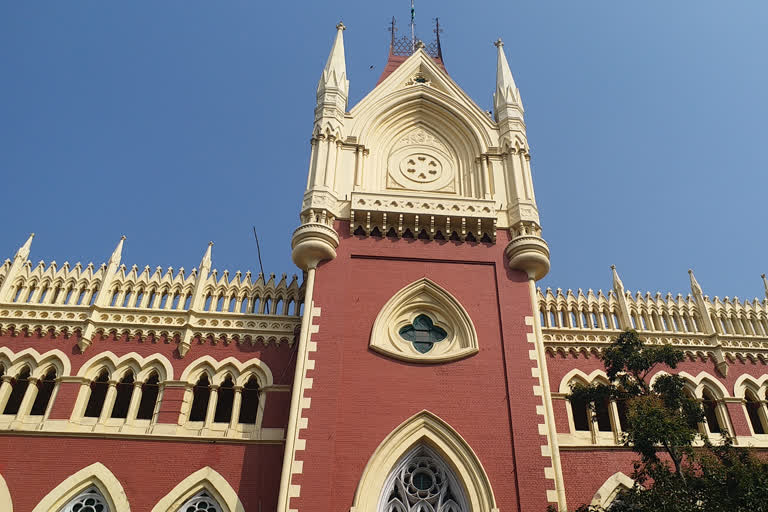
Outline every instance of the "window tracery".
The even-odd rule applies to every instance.
[[[100,492],[95,487],[91,487],[80,494],[61,509],[60,512],[111,512],[108,505]]]
[[[222,512],[222,509],[218,502],[209,495],[206,491],[202,491],[179,508],[178,512]]]
[[[379,508],[379,512],[469,512],[465,497],[452,471],[441,458],[425,445],[414,450],[396,467],[387,480],[383,492]]]

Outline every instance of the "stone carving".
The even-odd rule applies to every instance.
[[[455,159],[446,145],[435,136],[423,128],[419,127],[399,139],[389,157],[387,181],[388,188],[425,191],[455,192]]]

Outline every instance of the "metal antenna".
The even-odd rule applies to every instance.
[[[260,251],[260,246],[255,226],[253,226],[253,233],[256,241],[257,247],[257,253],[260,267],[262,276],[265,276]]]

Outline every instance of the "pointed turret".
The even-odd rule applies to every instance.
[[[346,28],[341,21],[336,26],[337,32],[335,40],[318,85],[318,96],[326,91],[335,89],[343,95],[346,100],[348,95],[349,83],[347,79],[345,57],[343,36],[343,32]]]
[[[34,238],[35,233],[31,233],[26,241],[17,251],[15,256],[15,260],[21,260],[25,263],[28,258],[30,253],[31,248],[31,244]]]
[[[619,319],[622,329],[630,329],[633,327],[630,319],[628,304],[627,302],[625,289],[622,281],[619,276],[615,265],[611,265],[613,284],[612,286],[616,296],[619,307]]]
[[[17,251],[9,269],[0,287],[0,301],[8,299],[11,292],[11,288],[12,284],[15,280],[28,260],[31,248],[31,244],[35,234],[31,233],[26,241]]]
[[[215,244],[210,240],[205,253],[201,261],[199,268],[198,275],[206,274],[209,272],[212,265],[212,246]]]
[[[121,265],[122,252],[126,236],[122,235],[116,247],[108,260],[106,268],[104,272],[98,295],[95,301],[95,305],[99,307],[105,307],[109,306],[112,294],[110,289],[117,271]],[[85,351],[86,346],[80,348]]]
[[[761,276],[763,280],[765,290],[766,298],[767,300],[768,298],[768,278],[766,278],[766,274],[762,274]]]
[[[113,267],[116,269],[120,265],[122,253],[125,239],[126,241],[126,236],[123,235],[120,239],[108,262],[108,267]]]
[[[504,44],[500,37],[494,44],[497,48],[497,62],[496,89],[494,95],[494,114],[497,122],[510,118],[522,121],[523,119],[524,111],[519,90],[516,85],[512,74],[503,48]]]
[[[692,293],[695,298],[698,298],[698,296],[703,296],[703,292],[701,287],[696,279],[692,269],[689,269],[688,272],[689,274]]]

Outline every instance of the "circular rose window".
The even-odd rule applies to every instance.
[[[430,183],[437,180],[441,177],[443,167],[441,161],[436,157],[427,153],[418,152],[420,153],[412,153],[407,155],[402,158],[399,165],[401,174],[407,179],[417,183]]]

